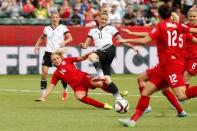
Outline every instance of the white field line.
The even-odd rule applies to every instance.
[[[0,89],[0,92],[16,92],[31,93],[40,93],[40,90],[34,90],[20,89],[21,90],[15,89],[9,89],[3,88],[5,89]],[[96,92],[94,93],[92,92],[87,93],[91,95],[95,95],[108,96],[112,94],[109,93],[102,93]],[[127,96],[132,97],[138,97],[141,95],[135,94],[130,94]],[[162,96],[157,95],[154,95],[150,97],[159,98],[165,98],[165,97],[161,95]],[[56,94],[63,93],[61,91],[54,91],[52,92]],[[70,94],[73,94],[72,90],[71,92],[67,92]],[[197,99],[197,98],[193,98],[196,99]]]
[[[10,89],[2,88],[1,90],[0,88],[0,92],[16,92],[31,93],[40,93],[40,90],[34,90],[20,89]],[[87,94],[94,95],[100,95],[107,96],[112,94],[109,93],[104,93],[98,92],[92,93],[94,92],[90,92]],[[130,94],[127,96],[138,97],[141,95],[135,94]],[[52,92],[58,94],[59,93],[63,93],[60,91],[54,91]],[[163,98],[163,96],[154,96],[156,95],[150,97],[159,97]],[[74,92],[71,91],[67,93],[71,94]]]

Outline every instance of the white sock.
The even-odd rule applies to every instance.
[[[114,96],[116,100],[121,99],[123,99],[119,92],[118,92],[115,94],[112,95]]]
[[[42,89],[41,92],[42,90],[42,96],[44,96],[46,92],[46,89]]]

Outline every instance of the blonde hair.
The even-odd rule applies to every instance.
[[[171,20],[175,22],[179,22],[180,20],[179,16],[176,14],[178,13],[172,12],[170,18]]]
[[[51,54],[51,58],[53,55],[59,55],[63,60],[64,56],[64,52],[65,53],[67,49],[65,48],[60,48],[58,49]]]
[[[188,12],[188,14],[192,12],[193,12],[197,13],[197,8],[195,7],[194,7],[190,8],[190,10]]]

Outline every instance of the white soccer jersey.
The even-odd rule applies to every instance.
[[[114,27],[110,25],[108,25],[106,26],[101,29],[97,28],[99,27],[93,28],[89,31],[88,36],[93,39],[95,46],[97,49],[101,49],[103,47],[107,45],[112,45],[113,43],[112,39],[114,38],[112,37],[119,33],[117,29]]]
[[[60,24],[59,26],[54,29],[50,26],[47,26],[45,27],[43,32],[46,37],[47,41],[46,42],[46,47],[45,51],[49,52],[53,52],[59,48],[60,48],[61,45],[64,41],[64,37],[65,33],[69,32],[68,28],[64,25]]]

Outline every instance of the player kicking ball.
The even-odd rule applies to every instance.
[[[87,104],[100,108],[109,109],[113,109],[113,107],[107,103],[103,103],[96,100],[88,96],[88,91],[89,89],[93,89],[100,88],[106,92],[111,93],[112,93],[116,100],[121,99],[123,99],[121,95],[115,93],[110,92],[110,88],[114,88],[114,86],[117,88],[115,84],[114,84],[109,76],[105,76],[105,79],[101,81],[99,79],[95,78],[94,78],[85,72],[84,72],[80,70],[75,67],[74,62],[79,62],[87,59],[90,53],[84,55],[79,57],[74,57],[64,58],[63,55],[65,51],[65,49],[60,49],[51,54],[51,59],[53,63],[57,68],[55,72],[53,74],[50,85],[47,88],[45,95],[36,100],[37,101],[46,101],[49,95],[59,80],[63,81],[69,84],[73,90],[76,98],[80,101]]]

